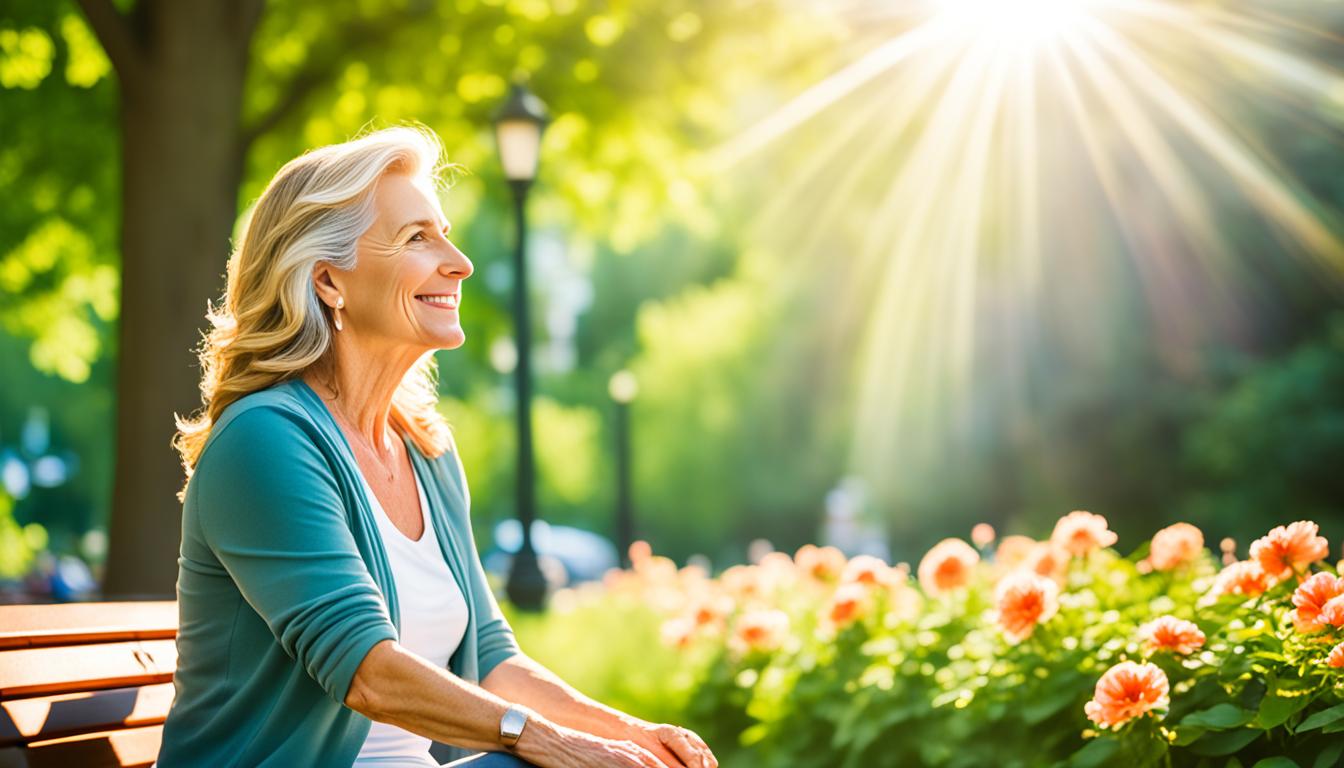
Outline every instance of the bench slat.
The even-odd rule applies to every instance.
[[[176,693],[171,682],[141,687],[132,687],[38,697],[0,702],[0,747],[86,732],[163,723]]]
[[[83,768],[126,768],[151,765],[156,759],[162,738],[162,725],[96,733],[30,743],[26,748],[14,747],[0,749],[0,766],[26,766],[30,768],[69,768],[74,765]]]
[[[0,606],[0,650],[16,648],[64,645],[76,643],[122,641],[140,639],[161,639],[175,637],[178,625],[178,609],[175,601],[147,601],[143,602],[75,603],[44,605],[20,605]]]
[[[148,640],[59,647],[25,648],[0,651],[0,700],[24,696],[69,693],[100,689],[170,682],[178,660],[174,640]]]

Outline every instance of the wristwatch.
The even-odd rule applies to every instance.
[[[528,720],[528,714],[523,708],[515,704],[509,706],[500,721],[500,743],[507,749],[512,751],[519,739]]]

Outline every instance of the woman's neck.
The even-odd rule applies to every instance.
[[[357,341],[341,339],[332,349],[327,362],[319,371],[311,369],[303,374],[304,379],[349,428],[354,429],[381,453],[386,447],[391,403],[396,391],[406,374],[419,358],[419,354],[411,351],[376,354],[360,349]]]

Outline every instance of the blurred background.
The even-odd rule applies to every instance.
[[[1245,542],[1275,524],[1311,517],[1333,541],[1344,533],[1344,2],[1332,0],[364,0],[336,4],[311,0],[5,0],[0,6],[0,512],[0,581],[6,601],[173,595],[181,523],[172,417],[200,406],[194,355],[208,301],[218,298],[236,224],[281,164],[307,149],[408,120],[431,126],[465,171],[442,196],[457,243],[476,264],[461,309],[467,345],[440,355],[442,407],[454,428],[470,482],[477,538],[489,564],[517,546],[513,290],[514,209],[491,122],[517,81],[550,112],[527,209],[531,342],[539,546],[574,557],[566,577],[596,576],[615,559],[623,466],[633,532],[665,555],[722,569],[763,550],[823,541],[904,561],[979,521],[1038,536],[1071,508],[1106,514],[1126,551],[1175,519]]]

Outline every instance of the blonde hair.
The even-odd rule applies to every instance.
[[[374,221],[374,184],[389,170],[403,171],[438,188],[447,165],[441,163],[442,148],[435,134],[427,128],[400,126],[371,132],[350,141],[314,149],[287,163],[272,179],[247,218],[241,243],[228,261],[226,290],[219,307],[211,305],[206,315],[213,327],[200,346],[202,408],[190,419],[175,415],[178,432],[173,440],[189,480],[212,428],[226,407],[246,395],[300,375],[313,366],[328,367],[333,338],[327,306],[319,300],[312,280],[313,268],[321,260],[347,271],[356,265],[356,241]],[[394,395],[389,417],[394,429],[410,438],[426,456],[441,456],[452,444],[447,424],[437,409],[437,367],[433,353],[427,353],[407,372]]]

